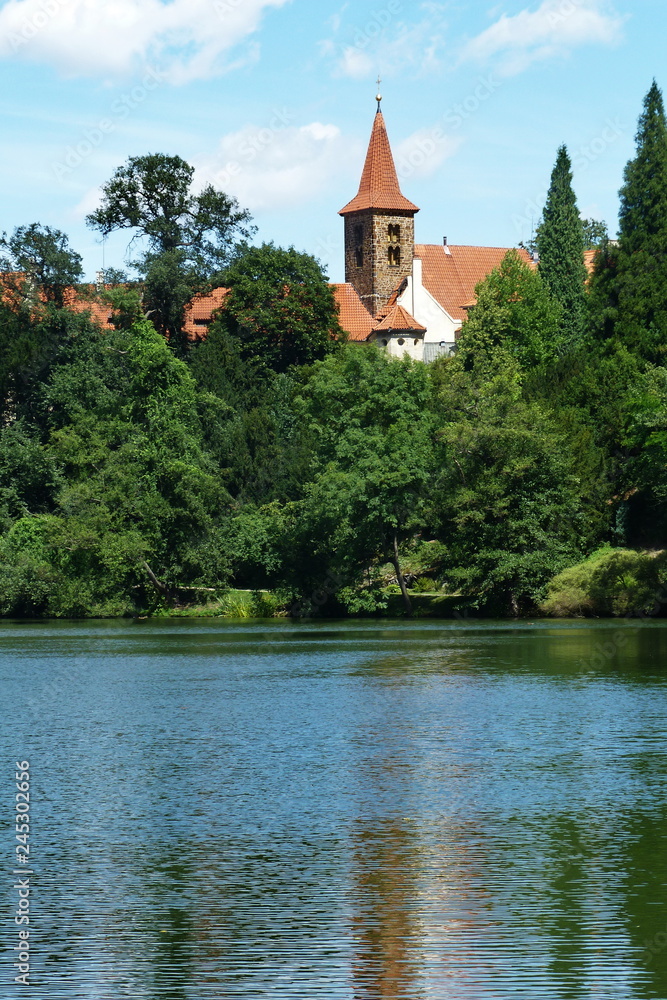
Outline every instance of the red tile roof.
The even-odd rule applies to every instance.
[[[411,314],[400,305],[396,304],[385,317],[382,321],[377,322],[374,328],[375,331],[385,331],[400,330],[413,332],[426,332],[426,328],[419,324]]]
[[[330,285],[339,308],[339,325],[347,332],[349,341],[365,341],[373,328],[375,324],[374,318],[364,306],[357,292],[350,283],[343,283]]]
[[[112,315],[113,311],[110,303],[101,301],[95,285],[90,285],[87,290],[83,288],[68,288],[65,292],[63,302],[64,306],[69,310],[76,313],[89,313],[92,321],[103,329],[113,329]]]
[[[466,310],[475,302],[475,287],[500,265],[509,248],[429,245],[417,244],[415,248],[415,256],[422,260],[422,281],[425,288],[448,313],[453,319],[463,321],[466,317]],[[516,250],[527,264],[532,264],[532,258],[526,250]]]
[[[200,340],[205,338],[212,320],[213,313],[222,306],[229,290],[223,287],[212,289],[210,294],[195,296],[185,309],[184,322],[184,329],[189,340],[194,341]]]
[[[386,210],[416,212],[420,209],[402,195],[382,113],[378,110],[375,117],[358,193],[338,214],[342,215],[369,208]]]

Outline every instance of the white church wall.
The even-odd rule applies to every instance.
[[[426,330],[424,338],[424,344],[441,344],[454,345],[456,332],[461,326],[460,322],[454,320],[428,291],[422,283],[422,262],[420,258],[414,257],[412,273],[406,280],[406,287],[397,300]]]

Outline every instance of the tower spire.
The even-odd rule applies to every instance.
[[[338,214],[343,215],[364,209],[380,209],[415,213],[420,209],[402,195],[384,120],[380,107],[381,96],[378,92],[378,107],[373,124],[369,145],[357,195]]]
[[[378,88],[376,97],[377,105],[377,110],[378,114],[381,110],[381,106],[382,96],[380,89],[381,81],[380,75],[378,75],[377,82],[377,86]]]
[[[374,316],[385,307],[392,295],[411,272],[414,253],[414,214],[420,210],[402,194],[381,108],[380,78],[378,76],[377,109],[358,191],[355,197],[340,210],[345,226],[345,269],[346,281],[353,285],[366,308]]]

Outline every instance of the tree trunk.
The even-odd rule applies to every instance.
[[[146,561],[145,560],[142,564],[148,575],[151,582],[155,588],[168,602],[172,607],[175,602],[174,596],[169,588],[165,584],[158,580],[154,573]]]
[[[406,611],[410,617],[412,614],[412,607],[403,575],[401,569],[399,559],[397,538],[394,534],[393,543],[393,552],[391,557],[391,561],[394,567],[403,598]]]

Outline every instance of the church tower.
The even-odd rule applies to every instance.
[[[344,218],[345,232],[345,280],[353,285],[367,309],[374,316],[386,305],[391,295],[403,279],[411,273],[414,253],[414,216],[419,209],[402,195],[380,105],[381,95],[377,95],[378,104],[358,193],[339,213]]]

